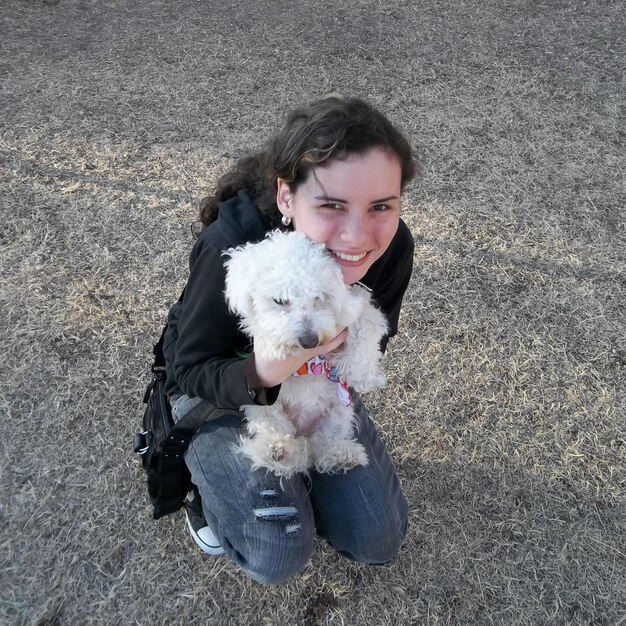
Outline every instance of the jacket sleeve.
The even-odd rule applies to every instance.
[[[192,253],[190,272],[183,299],[177,312],[178,333],[173,361],[173,375],[180,390],[192,397],[199,397],[220,408],[235,409],[247,404],[266,404],[274,402],[278,394],[278,388],[266,389],[259,386],[252,359],[238,359],[234,350],[245,348],[248,340],[238,327],[238,319],[229,311],[224,297],[225,273],[222,251],[217,248],[206,238],[200,237]]]

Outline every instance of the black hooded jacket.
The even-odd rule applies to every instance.
[[[263,388],[256,377],[253,358],[242,358],[242,354],[251,351],[251,339],[239,330],[237,317],[228,310],[224,295],[225,283],[224,252],[233,247],[263,239],[266,233],[266,228],[255,205],[245,191],[240,191],[236,197],[220,204],[218,218],[203,231],[195,243],[190,256],[190,274],[182,298],[170,308],[164,343],[164,352],[167,370],[166,394],[182,393],[201,398],[220,408],[238,410],[240,406],[248,404],[272,404],[276,399],[280,386],[269,389]],[[407,226],[400,220],[400,225],[387,251],[372,266],[360,282],[372,290],[373,299],[387,317],[390,331],[381,344],[384,350],[389,338],[397,333],[401,303],[410,279],[413,260],[414,240]]]

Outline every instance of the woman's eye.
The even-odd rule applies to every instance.
[[[327,208],[336,210],[342,208],[342,205],[335,203],[330,202],[325,204],[321,206],[323,206],[323,208]]]
[[[273,300],[277,305],[282,306],[288,306],[290,302],[288,300],[284,300],[276,298],[273,298]]]
[[[389,205],[385,204],[375,204],[377,205],[373,205],[372,209],[375,211],[385,211],[390,209]]]

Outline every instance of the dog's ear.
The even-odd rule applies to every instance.
[[[225,290],[226,301],[231,311],[242,317],[249,317],[253,312],[252,290],[258,279],[258,265],[255,261],[256,251],[253,245],[249,244],[229,250],[225,254],[228,258],[224,265],[226,269]]]

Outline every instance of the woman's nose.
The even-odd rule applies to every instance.
[[[346,217],[346,218],[342,226],[342,232],[341,237],[342,241],[355,247],[367,241],[368,235],[368,231],[367,220],[361,216],[356,216],[354,217]]]

